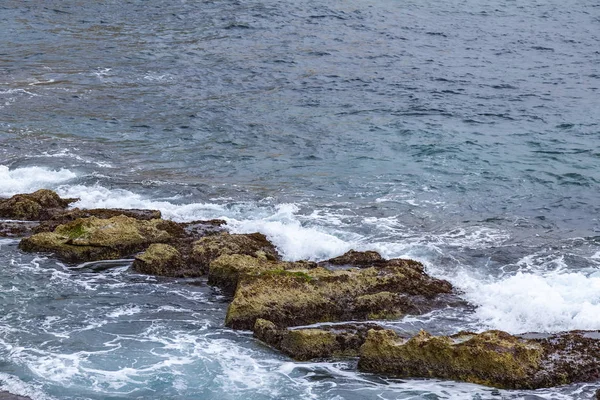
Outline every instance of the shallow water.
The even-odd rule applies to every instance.
[[[107,1],[101,2],[5,0],[0,7],[0,196],[50,187],[65,196],[82,198],[75,206],[157,208],[174,221],[224,217],[234,232],[264,231],[287,259],[326,259],[351,249],[375,249],[387,257],[408,256],[424,262],[430,274],[453,281],[472,306],[387,323],[410,334],[424,328],[436,333],[495,328],[515,332],[600,329],[600,116],[599,6],[593,2],[530,1],[523,5],[513,1],[336,1],[332,2],[206,1]],[[0,388],[39,399],[229,398],[368,399],[588,399],[600,384],[586,384],[536,391],[498,391],[480,386],[437,380],[393,380],[354,372],[352,363],[295,363],[254,341],[249,333],[229,331],[222,326],[228,299],[201,281],[162,280],[129,273],[128,262],[67,267],[50,258],[20,253],[14,241],[0,241],[0,303]]]

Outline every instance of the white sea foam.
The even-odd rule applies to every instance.
[[[485,328],[501,329],[513,333],[531,332],[555,332],[574,329],[600,329],[600,277],[581,273],[568,273],[558,270],[553,272],[541,274],[525,273],[520,272],[512,276],[491,282],[480,281],[464,275],[462,279],[457,279],[455,283],[465,290],[465,298],[477,306],[476,315]]]
[[[0,196],[10,196],[18,193],[31,192],[41,188],[53,188],[60,184],[68,181],[76,177],[75,173],[66,169],[55,170],[39,167],[24,167],[11,170],[6,166],[0,165]]]
[[[7,391],[13,394],[23,396],[29,397],[34,400],[54,400],[54,398],[46,394],[37,386],[33,384],[24,382],[15,376],[6,373],[0,372],[0,390]]]

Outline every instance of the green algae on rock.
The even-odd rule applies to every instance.
[[[151,275],[168,276],[181,276],[186,274],[183,271],[185,267],[181,254],[176,248],[170,245],[161,243],[155,243],[150,245],[146,251],[136,256],[131,269],[137,272]]]
[[[422,313],[439,305],[442,295],[452,293],[452,287],[449,282],[430,277],[423,272],[422,267],[415,267],[404,260],[388,260],[385,265],[361,269],[329,270],[322,267],[311,269],[297,269],[266,271],[256,275],[245,276],[241,278],[226,317],[226,326],[238,329],[252,329],[258,318],[268,319],[279,326],[295,326],[327,321],[361,320],[395,318],[408,313],[415,314]]]
[[[263,253],[259,251],[256,256],[252,256],[241,254],[225,254],[210,262],[208,274],[208,284],[218,286],[228,291],[233,292],[236,288],[240,278],[249,275],[257,275],[269,271],[277,272],[293,269],[308,269],[317,267],[316,263],[305,261],[292,262],[276,261],[270,259]]]
[[[576,382],[597,380],[600,376],[600,341],[599,335],[578,331],[550,335],[544,338],[527,338],[523,336],[514,336],[502,331],[488,331],[479,334],[464,332],[451,336],[435,337],[423,331],[411,339],[400,338],[393,330],[371,330],[368,334],[365,344],[361,347],[358,368],[363,371],[388,374],[399,377],[437,378],[471,382],[500,388],[531,389],[554,386]]]
[[[176,224],[172,222],[158,219],[148,220],[140,220],[122,215],[106,219],[101,219],[94,217],[80,218],[63,225],[59,225],[53,232],[40,232],[22,240],[19,245],[22,250],[32,252],[36,251],[47,252],[53,252],[58,257],[68,262],[80,262],[107,259],[114,259],[133,254],[144,249],[153,243],[163,243],[168,242],[174,238],[169,232]]]
[[[368,329],[383,329],[375,324],[358,324],[360,323],[328,325],[317,328],[308,328],[296,329],[278,328],[273,322],[263,319],[257,319],[253,329],[255,337],[298,361],[306,361],[317,358],[357,357],[361,345],[365,342]]]
[[[204,237],[194,243],[191,251],[190,260],[204,271],[208,271],[211,262],[221,256],[235,254],[248,255],[256,257],[264,257],[270,260],[278,260],[281,258],[274,246],[262,233],[240,234],[231,234],[223,232],[218,234]]]
[[[116,216],[123,215],[140,220],[161,219],[161,212],[157,210],[123,209],[82,209],[76,208],[57,213],[43,222],[37,227],[34,229],[34,233],[47,232],[53,232],[59,225],[63,225],[80,218],[84,218],[95,217],[101,219],[108,219]]]
[[[48,219],[54,215],[65,210],[71,202],[77,201],[74,199],[63,199],[54,192],[46,189],[41,189],[33,193],[27,194],[17,194],[8,199],[0,199],[0,218],[7,218],[21,220],[26,220],[35,221]]]

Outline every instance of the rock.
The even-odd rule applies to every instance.
[[[390,261],[383,258],[378,252],[372,251],[366,251],[362,252],[351,250],[340,256],[321,262],[320,265],[325,266],[348,266],[360,268],[375,267],[384,267],[389,264]],[[413,268],[423,270],[423,265],[417,261],[409,259],[400,259],[394,259],[394,263],[402,263],[410,266]]]
[[[261,233],[239,234],[220,233],[220,234],[207,236],[193,243],[192,251],[190,257],[191,262],[195,263],[201,270],[208,271],[210,263],[217,258],[223,255],[237,254],[255,256],[263,256],[270,260],[279,260],[280,256],[272,243]]]
[[[34,233],[47,232],[51,232],[55,230],[57,226],[66,224],[77,219],[82,218],[96,217],[102,219],[108,219],[116,216],[123,215],[140,220],[161,219],[161,213],[157,210],[121,209],[80,209],[76,208],[76,209],[66,211],[56,214],[47,220],[41,223],[34,231]]]
[[[31,194],[17,194],[8,199],[0,200],[0,218],[35,221],[47,219],[67,208],[69,204],[78,199],[62,199],[53,191],[45,189],[41,189]]]
[[[540,337],[528,338],[524,336],[514,336],[502,331],[489,331],[479,334],[464,332],[448,337],[435,337],[423,331],[411,339],[403,339],[391,330],[372,331],[368,333],[367,339],[360,351],[359,369],[363,371],[388,374],[399,377],[439,378],[470,382],[501,388],[520,389],[533,389],[567,384],[575,382],[594,381],[600,379],[600,332],[576,331]]]
[[[231,292],[235,291],[240,278],[249,275],[256,275],[268,271],[282,271],[292,269],[307,269],[314,268],[318,265],[313,262],[303,261],[293,262],[275,261],[269,258],[263,253],[259,251],[253,256],[238,254],[225,254],[210,262],[208,276],[208,284],[218,286],[227,291]]]
[[[132,266],[133,271],[145,274],[165,276],[185,276],[185,266],[180,253],[176,248],[167,244],[155,243],[150,245],[146,251],[136,256]]]
[[[600,400],[600,389],[599,389],[597,390],[596,390],[595,394],[595,398],[596,400]]]
[[[378,253],[374,251],[370,251],[360,252],[353,250],[351,250],[346,253],[338,257],[333,258],[326,261],[326,263],[333,265],[340,265],[363,266],[370,266],[378,262],[385,261],[382,256]]]
[[[258,318],[254,326],[254,336],[292,358],[299,361],[306,361],[317,358],[348,357],[357,357],[361,346],[365,342],[368,330],[373,329],[384,329],[374,324],[345,324],[324,326],[317,328],[292,329],[280,328],[270,321]]]
[[[20,241],[19,248],[25,251],[53,252],[58,257],[68,262],[81,262],[105,259],[116,259],[131,255],[145,249],[152,243],[165,243],[175,239],[171,231],[181,229],[176,223],[159,219],[147,220],[140,220],[122,215],[106,219],[100,219],[95,217],[81,218],[59,226],[52,232],[40,232]]]
[[[361,269],[352,269],[331,271],[322,267],[311,269],[272,270],[241,277],[226,316],[226,326],[237,329],[252,329],[257,319],[261,318],[270,320],[279,326],[294,326],[311,324],[315,322],[396,318],[407,313],[414,314],[422,313],[448,303],[443,295],[452,293],[452,287],[449,282],[432,278],[425,274],[420,267],[416,268],[402,260],[389,260],[385,265]]]
[[[226,232],[224,225],[226,225],[226,221],[218,219],[214,219],[210,220],[202,220],[185,223],[181,224],[185,231],[188,236],[194,238],[197,240],[205,236]]]
[[[11,238],[18,237],[23,237],[31,235],[36,227],[40,224],[34,221],[0,221],[0,237],[7,237]]]

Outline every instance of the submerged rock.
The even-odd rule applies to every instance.
[[[74,199],[63,199],[54,192],[46,189],[42,189],[30,194],[17,194],[8,199],[0,199],[0,218],[35,221],[48,219],[54,215],[65,210],[71,202],[77,201]]]
[[[322,267],[310,269],[269,270],[255,275],[247,275],[240,278],[233,300],[229,307],[226,318],[226,326],[238,329],[252,329],[257,319],[261,318],[270,320],[279,326],[295,326],[327,321],[336,321],[397,318],[405,314],[419,314],[446,303],[442,295],[451,293],[452,287],[449,282],[432,278],[424,273],[421,266],[416,267],[404,260],[388,260],[385,265],[361,269],[352,269],[331,271]]]
[[[280,256],[277,251],[274,245],[261,233],[242,234],[231,234],[223,232],[219,234],[204,237],[194,243],[192,249],[190,258],[192,262],[199,266],[203,271],[208,271],[211,262],[221,256],[235,254],[246,255],[265,258],[269,260],[279,260]]]
[[[167,244],[155,243],[150,245],[146,251],[136,256],[132,266],[133,270],[140,273],[153,275],[166,276],[180,276],[185,275],[184,271],[185,267],[181,254],[176,248]]]
[[[180,227],[174,222],[157,219],[149,220],[140,220],[122,215],[106,219],[101,219],[94,217],[80,218],[63,225],[59,225],[53,232],[41,232],[24,239],[20,243],[18,247],[25,251],[53,252],[58,257],[68,262],[79,262],[121,258],[143,250],[153,243],[165,243],[174,240],[173,232],[177,232]]]
[[[305,361],[317,358],[348,357],[358,357],[360,347],[365,342],[368,330],[373,329],[384,329],[374,324],[349,324],[329,325],[316,328],[291,329],[279,328],[270,321],[258,318],[254,326],[254,336],[292,358],[301,361]]]
[[[269,271],[283,271],[293,269],[309,269],[317,267],[317,263],[306,261],[289,262],[279,261],[275,261],[266,257],[267,256],[260,252],[256,256],[252,256],[239,254],[225,254],[212,261],[209,266],[208,279],[208,283],[232,292],[236,289],[239,279],[246,276],[255,275]]]
[[[439,378],[470,382],[501,388],[524,389],[533,389],[560,385],[576,382],[599,380],[600,376],[600,336],[598,332],[576,331],[552,335],[542,338],[530,338],[514,336],[502,331],[489,331],[479,334],[464,332],[448,337],[435,337],[423,331],[411,339],[400,338],[393,330],[371,330],[360,352],[359,369],[363,371],[389,374],[399,377]]]

